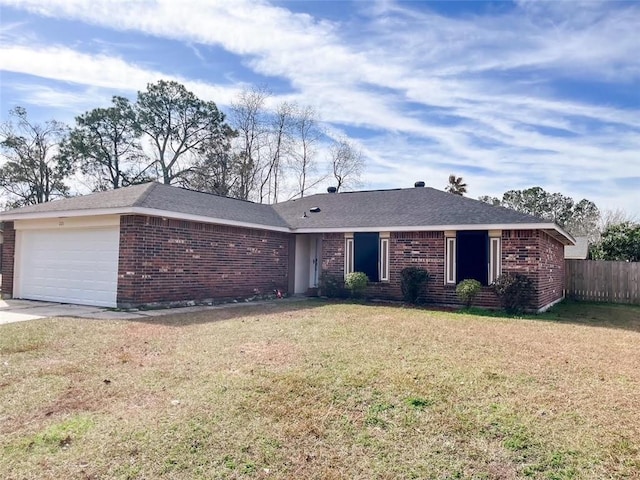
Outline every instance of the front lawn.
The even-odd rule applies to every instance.
[[[369,306],[311,301],[302,303],[279,303],[156,318],[148,322],[63,319],[26,322],[0,326],[0,479],[45,478],[319,478],[391,478],[564,479],[640,478],[640,308],[571,303],[535,319],[515,319],[384,306]]]

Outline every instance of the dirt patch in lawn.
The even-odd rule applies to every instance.
[[[247,363],[257,365],[264,365],[274,367],[283,367],[291,365],[298,357],[298,352],[294,345],[290,343],[278,342],[252,342],[239,345],[236,349],[237,353],[245,357]]]

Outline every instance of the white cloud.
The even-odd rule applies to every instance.
[[[314,105],[324,120],[339,127],[365,127],[379,133],[362,144],[373,163],[367,180],[373,184],[403,185],[440,176],[444,185],[448,171],[440,165],[463,169],[466,164],[497,173],[474,176],[473,195],[484,193],[498,194],[534,179],[545,187],[569,185],[580,195],[576,175],[586,182],[601,181],[623,172],[630,176],[640,176],[638,159],[640,124],[637,105],[626,109],[586,100],[566,100],[556,91],[552,80],[595,80],[604,85],[632,85],[640,80],[640,37],[635,33],[640,22],[640,7],[631,3],[615,9],[605,2],[521,2],[513,9],[506,8],[494,15],[451,18],[405,3],[403,7],[389,1],[373,3],[366,24],[346,26],[336,22],[322,21],[262,2],[158,1],[128,2],[125,9],[120,1],[48,0],[0,1],[45,16],[76,20],[116,30],[125,30],[195,44],[220,46],[239,57],[257,73],[286,80],[296,89],[282,97]],[[3,69],[101,88],[135,91],[160,78],[175,78],[200,95],[224,105],[236,94],[237,88],[206,84],[133,63],[114,55],[93,55],[61,46],[36,47],[37,43],[10,43],[4,35],[0,58]],[[623,193],[602,193],[599,201],[626,201]],[[448,126],[433,110],[455,117],[456,126]],[[547,128],[565,130],[566,137],[544,133]]]
[[[10,46],[0,45],[0,62],[3,70],[83,85],[134,93],[145,88],[147,84],[163,79],[179,81],[204,99],[216,99],[222,103],[228,103],[243,86],[235,85],[231,87],[212,85],[198,81],[192,81],[182,77],[169,75],[155,70],[149,70],[141,66],[129,63],[120,58],[104,55],[94,55],[83,53],[64,47],[57,46],[49,47],[35,47],[16,45]]]

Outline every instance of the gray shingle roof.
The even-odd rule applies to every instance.
[[[163,184],[154,183],[152,188],[136,203],[136,207],[148,208],[181,213],[268,226],[287,228],[287,224],[276,212],[271,205],[250,202],[168,186]]]
[[[550,222],[533,216],[430,188],[419,188],[352,192],[314,195],[274,205],[275,210],[283,217],[292,228],[298,228],[385,227],[456,225],[525,224]],[[312,207],[319,207],[320,211],[316,213],[309,212]]]
[[[79,211],[87,210],[90,215],[90,210],[113,209],[127,210],[135,207],[152,209],[224,220],[241,222],[267,226],[287,228],[287,224],[274,210],[270,205],[258,204],[174,187],[154,182],[81,196],[61,199],[37,205],[29,206],[5,212],[5,216],[28,214],[36,214],[61,213],[74,210]]]
[[[82,196],[60,199],[36,205],[32,205],[9,211],[10,213],[23,214],[37,213],[60,212],[72,210],[89,210],[102,209],[121,208],[133,206],[137,200],[156,184],[152,182],[103,192],[99,192]]]
[[[197,216],[273,227],[299,229],[313,228],[320,229],[338,228],[397,227],[416,227],[464,225],[549,224],[546,220],[430,188],[416,188],[324,194],[318,194],[273,205],[259,204],[174,187],[153,182],[115,190],[59,200],[5,212],[0,217],[17,218],[24,214],[48,214],[69,211],[85,211],[104,209],[118,209],[125,211],[138,207]],[[311,211],[312,207],[320,207],[317,213]]]

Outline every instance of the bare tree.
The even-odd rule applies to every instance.
[[[599,232],[604,232],[609,226],[616,225],[626,223],[633,223],[637,221],[637,217],[623,210],[618,208],[619,209],[611,209],[603,211],[600,216],[598,220],[597,228]]]
[[[600,212],[600,214],[596,220],[596,224],[594,228],[585,235],[588,236],[590,244],[595,244],[600,242],[604,233],[610,231],[615,231],[614,227],[620,225],[624,225],[638,223],[636,216],[618,208],[619,209],[611,209]]]
[[[268,156],[262,169],[261,174],[261,182],[259,192],[259,198],[261,203],[274,203],[278,201],[278,196],[280,188],[280,176],[282,175],[283,165],[291,152],[293,135],[293,131],[297,106],[294,104],[286,102],[281,102],[271,116],[270,126],[267,137]]]
[[[356,186],[359,184],[360,176],[364,167],[364,160],[361,151],[354,146],[348,139],[342,138],[331,145],[330,150],[330,156],[331,172],[337,183],[336,188],[339,192],[343,187],[352,186]]]
[[[269,95],[265,88],[253,88],[241,92],[236,100],[231,104],[230,113],[230,124],[238,133],[234,148],[234,153],[238,171],[237,181],[232,190],[232,196],[246,200],[250,198],[256,187],[256,180],[261,167],[261,152],[263,148],[266,134],[266,124],[265,102]]]
[[[29,121],[26,110],[22,107],[17,107],[8,112],[14,121],[10,120],[0,125],[0,150],[6,162],[0,169],[0,186],[9,196],[8,206],[16,207],[47,202],[57,197],[68,195],[69,190],[63,180],[72,173],[73,167],[65,162],[59,162],[56,150],[59,143],[68,130],[67,126],[55,120],[48,121],[43,124],[36,124]]]
[[[319,141],[321,137],[321,132],[319,128],[315,111],[312,107],[307,106],[298,109],[293,131],[294,137],[294,144],[289,161],[289,166],[296,178],[297,190],[295,196],[303,197],[307,188],[313,186],[326,178],[326,176],[312,178],[316,172],[316,145]]]

